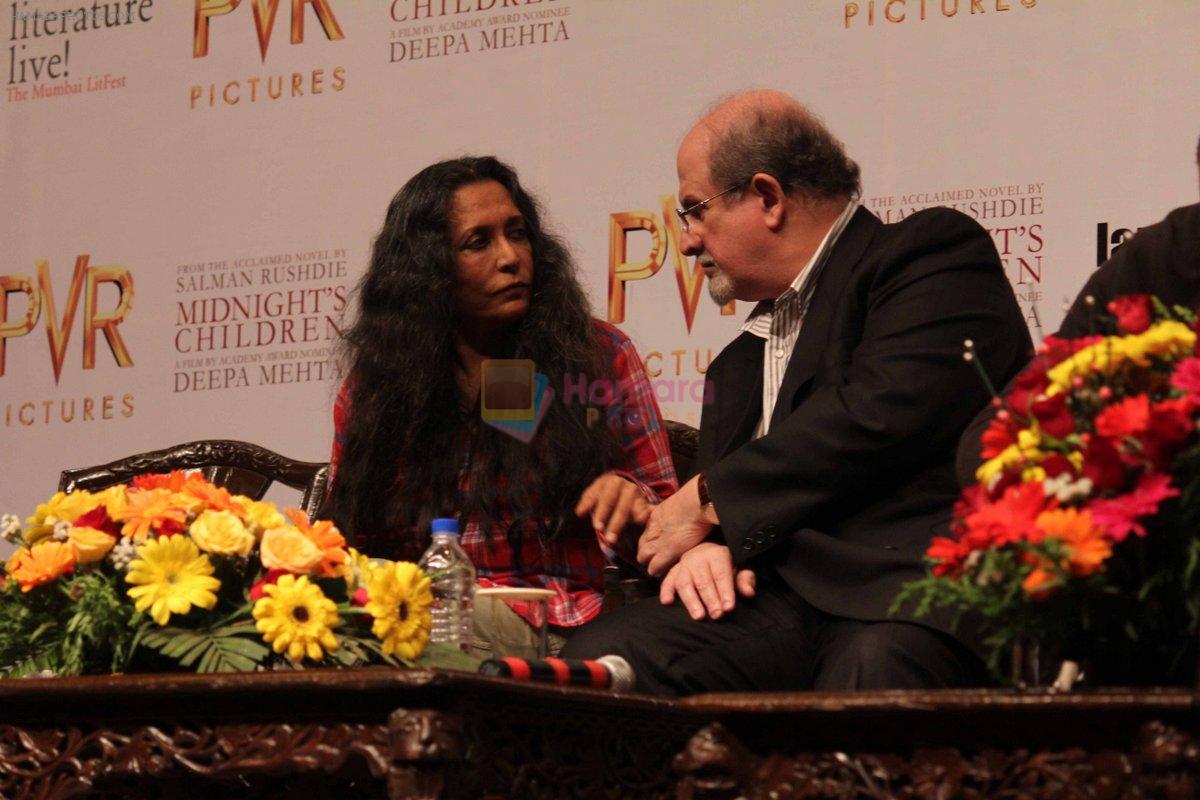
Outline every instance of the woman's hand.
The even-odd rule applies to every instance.
[[[593,527],[609,546],[616,546],[628,526],[644,527],[652,509],[641,490],[635,483],[614,472],[607,472],[595,479],[582,494],[575,510],[576,515],[580,517],[591,515]]]

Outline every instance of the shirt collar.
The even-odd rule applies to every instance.
[[[821,242],[808,261],[785,290],[774,300],[766,300],[758,302],[741,327],[741,331],[757,332],[755,322],[764,315],[771,315],[776,307],[798,299],[805,283],[811,275],[811,269],[825,253],[835,245],[838,238],[859,205],[859,198],[856,194],[851,196],[841,213],[826,232]],[[764,321],[769,323],[769,319]]]

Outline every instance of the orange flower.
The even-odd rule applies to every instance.
[[[143,489],[167,489],[173,492],[181,492],[187,490],[192,485],[207,482],[200,473],[193,471],[175,470],[167,474],[149,473],[135,477],[131,482],[132,488]]]
[[[1095,524],[1090,511],[1069,508],[1047,510],[1038,516],[1036,522],[1038,528],[1043,532],[1045,540],[1057,540],[1064,545],[1066,556],[1058,565],[1060,569],[1056,569],[1053,563],[1032,554],[1025,554],[1024,561],[1035,564],[1033,570],[1027,575],[1022,584],[1023,591],[1033,600],[1047,599],[1061,583],[1060,571],[1079,577],[1085,577],[1103,569],[1104,562],[1111,556],[1111,544],[1100,527]]]
[[[1031,599],[1039,601],[1047,599],[1057,586],[1048,585],[1059,577],[1052,569],[1045,566],[1036,566],[1026,577],[1022,584],[1022,589]]]
[[[218,511],[229,511],[244,519],[246,510],[242,503],[238,500],[224,487],[218,487],[206,481],[202,481],[189,484],[183,488],[185,492],[202,501],[210,509]]]
[[[115,521],[124,521],[122,535],[140,542],[145,540],[152,531],[161,531],[164,527],[181,529],[187,519],[187,512],[173,503],[173,494],[168,488],[141,490],[130,490],[127,494],[127,506],[115,513]]]
[[[36,586],[47,583],[73,571],[76,563],[75,552],[70,544],[54,541],[38,543],[30,550],[20,549],[7,564],[7,572],[18,582],[23,592],[27,592]]]
[[[322,551],[323,557],[315,572],[318,577],[329,578],[343,575],[347,557],[345,548],[346,542],[343,536],[331,521],[323,520],[312,524],[303,509],[285,509],[285,514],[302,533],[306,536]]]
[[[1112,555],[1112,546],[1101,528],[1094,523],[1090,511],[1071,508],[1046,511],[1037,517],[1037,525],[1044,532],[1047,539],[1059,539],[1067,548],[1067,561],[1060,566],[1074,576],[1085,577],[1102,569],[1104,562]]]

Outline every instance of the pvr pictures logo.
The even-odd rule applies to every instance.
[[[304,40],[304,8],[307,4],[312,6],[327,38],[332,41],[346,38],[327,0],[291,0],[291,44],[301,44]],[[243,0],[196,0],[194,22],[193,57],[198,58],[207,56],[209,48],[209,19],[229,14],[238,8]],[[261,56],[265,63],[280,0],[252,0],[253,14]]]
[[[346,87],[346,67],[340,65],[329,68],[321,67],[302,72],[241,76],[228,81],[193,84],[190,88],[190,108],[239,105],[325,94],[329,91],[340,92]],[[290,0],[290,44],[295,45],[304,44],[306,11],[310,5],[327,41],[345,40],[346,36],[328,0]],[[231,14],[242,5],[242,0],[195,0],[193,40],[193,58],[203,58],[209,55],[210,31],[215,19]],[[251,0],[250,4],[261,57],[265,64],[281,0]]]
[[[533,361],[526,359],[488,359],[483,361],[481,369],[481,416],[484,422],[526,443],[532,440],[554,395],[546,375],[537,372]]]
[[[133,363],[127,347],[118,330],[131,310],[133,295],[133,280],[129,271],[120,265],[90,266],[88,253],[77,256],[60,323],[49,263],[44,259],[36,261],[37,281],[27,274],[0,275],[0,378],[5,374],[6,345],[9,339],[22,337],[32,332],[45,308],[45,325],[50,348],[50,358],[56,385],[60,379],[70,337],[81,294],[84,300],[82,369],[93,369],[95,365],[96,333],[102,333],[119,367],[132,367]],[[99,285],[105,283],[115,284],[120,298],[113,310],[103,311],[98,308]],[[26,294],[26,307],[24,315],[10,318],[9,300],[13,294]]]

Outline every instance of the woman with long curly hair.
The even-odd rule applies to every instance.
[[[542,227],[538,204],[521,186],[513,169],[492,157],[465,157],[433,164],[412,177],[393,198],[374,246],[370,265],[358,288],[358,317],[343,338],[346,379],[335,406],[334,476],[328,511],[352,543],[374,556],[416,560],[429,542],[429,523],[435,517],[458,516],[463,533],[460,541],[477,568],[480,586],[540,587],[554,591],[548,603],[551,651],[560,649],[570,631],[599,614],[607,544],[634,540],[626,528],[640,529],[653,505],[677,488],[666,436],[645,370],[630,341],[618,329],[592,318],[565,246]],[[492,380],[480,388],[486,359],[528,359],[549,385],[532,436],[517,436],[484,422],[480,398],[502,408],[511,400]],[[475,644],[478,655],[531,655],[536,641],[534,608],[517,602],[476,609]]]

